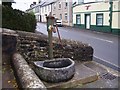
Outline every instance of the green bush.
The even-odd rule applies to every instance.
[[[7,6],[2,6],[2,28],[6,28],[16,30],[18,30],[30,32],[34,32],[36,27],[36,20],[34,15],[32,14],[26,13],[19,10],[13,9]]]

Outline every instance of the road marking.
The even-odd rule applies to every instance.
[[[66,29],[65,32],[68,32]]]
[[[113,43],[113,41],[102,39],[101,38],[93,37],[93,38],[103,41],[111,43]]]
[[[94,55],[94,57],[102,61],[112,65],[116,67],[118,67],[118,66],[110,62],[108,62],[108,61],[101,58]]]

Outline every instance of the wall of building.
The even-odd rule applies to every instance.
[[[109,3],[101,2],[97,3],[96,1],[96,3],[92,3],[80,4],[79,6],[79,4],[73,8],[74,13],[83,13],[88,12],[86,13],[91,12],[97,12],[101,11],[99,12],[104,11],[110,10],[109,9],[110,6]],[[90,5],[89,9],[87,10],[86,11],[86,6],[87,6]],[[102,6],[101,7],[101,5],[102,5]],[[107,6],[107,7],[106,8],[106,6]]]
[[[119,33],[120,31],[120,27],[117,22],[118,22],[120,18],[119,17],[118,15],[120,14],[120,9],[117,7],[120,5],[120,1],[113,1],[113,5],[109,2],[96,2],[92,3],[80,4],[73,7],[73,24],[77,27],[81,28],[82,29],[86,29],[85,22],[85,14],[90,14],[90,30],[93,30],[105,32],[112,32]],[[97,26],[97,14],[103,14],[103,25],[101,26]],[[76,23],[77,19],[76,21],[76,15],[80,15],[81,19],[80,22],[82,23],[78,24]],[[112,22],[112,25],[109,23]],[[87,8],[88,6],[88,10]],[[113,8],[110,8],[111,7]]]
[[[49,2],[43,2],[45,3],[41,2],[44,3],[40,6],[41,5],[37,5],[40,7],[39,12],[36,12],[37,8],[37,6],[33,6],[35,7],[30,9],[34,12],[34,13],[36,17],[37,21],[40,21],[40,16],[41,18],[41,22],[46,22],[46,16],[48,16],[51,11],[52,15],[59,19],[60,19],[60,13],[62,16],[62,21],[63,25],[73,26],[71,25],[73,25],[72,22],[72,0],[56,0],[56,2],[51,2],[53,1]],[[65,13],[67,13],[67,21],[65,18]],[[69,2],[67,4],[67,7],[65,7],[65,2]],[[61,3],[61,8],[59,8],[59,3]],[[29,9],[28,12],[30,11]]]
[[[112,19],[112,32],[115,33],[120,33],[120,22],[119,24],[120,18],[120,1],[115,1],[113,2],[113,6]]]
[[[41,8],[41,20],[42,22],[46,22],[46,14],[48,16],[52,9],[52,5],[50,3],[49,5],[43,6]]]
[[[52,5],[52,15],[59,19],[61,19],[60,16],[61,13],[62,17],[62,21],[63,25],[67,25],[70,26],[68,25],[72,26],[72,0],[67,1],[69,0],[64,1],[66,0],[58,0],[53,4]],[[67,21],[65,18],[65,13],[67,13]],[[59,3],[61,3],[61,8],[59,8]],[[66,1],[68,6],[66,7],[65,5]],[[69,9],[68,10],[68,8],[69,8]],[[68,16],[69,16],[69,17],[68,18]]]

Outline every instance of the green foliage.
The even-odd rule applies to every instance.
[[[29,14],[21,11],[19,10],[13,9],[6,6],[2,6],[2,28],[8,28],[14,30],[18,30],[30,32],[34,32],[36,27],[36,20],[34,15],[33,14]]]
[[[12,6],[12,2],[2,2],[2,5],[11,7]]]

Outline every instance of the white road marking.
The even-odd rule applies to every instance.
[[[65,32],[68,32],[66,29]]]
[[[118,67],[118,66],[110,62],[108,62],[108,61],[101,58],[94,55],[94,57],[105,62],[110,64],[116,67]]]
[[[96,39],[107,42],[111,43],[115,43],[112,41],[108,40],[95,37],[92,38]]]

